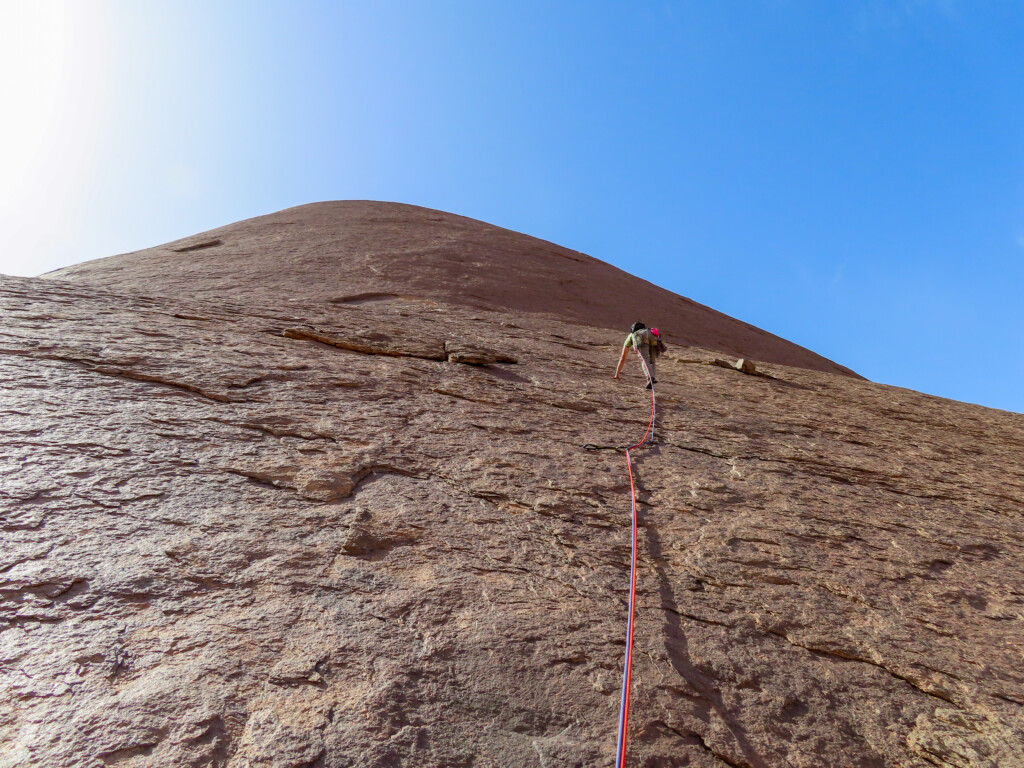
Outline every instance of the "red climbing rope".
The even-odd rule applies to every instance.
[[[656,399],[652,376],[642,355],[636,350],[651,386],[652,403],[650,420],[642,438],[636,443],[625,448],[626,459],[631,489],[631,510],[632,532],[630,586],[626,640],[626,648],[623,673],[623,682],[615,768],[625,768],[627,740],[634,626],[636,581],[637,547],[637,517],[636,492],[630,451],[639,447],[648,442],[648,435],[652,443],[656,412]]]

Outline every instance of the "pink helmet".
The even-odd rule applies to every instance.
[[[660,332],[657,328],[653,328],[652,327],[651,332],[654,336],[660,336]]]

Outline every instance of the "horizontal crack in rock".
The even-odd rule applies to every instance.
[[[342,337],[336,334],[324,332],[312,327],[290,327],[282,331],[281,335],[287,338],[303,340],[310,340],[346,350],[367,354],[400,357],[408,357],[444,361],[448,360],[442,341],[427,341],[400,339],[395,341],[381,333],[379,339],[351,335],[347,337]]]
[[[779,637],[795,647],[802,648],[810,652],[850,661],[868,664],[884,671],[893,677],[902,681],[925,694],[951,704],[955,704],[952,698],[943,691],[929,690],[923,687],[917,682],[903,674],[882,663],[848,652],[802,643],[793,639],[783,632],[769,628],[765,628],[766,633]]]

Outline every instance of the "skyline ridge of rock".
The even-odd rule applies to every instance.
[[[663,327],[670,342],[716,349],[740,357],[854,375],[852,371],[794,343],[661,288],[592,257],[533,237],[458,215],[407,204],[366,201],[336,201],[303,205],[239,222],[148,249],[82,263],[47,274],[115,289],[157,292],[188,291],[196,297],[228,298],[235,301],[325,300],[339,302],[373,300],[383,282],[402,295],[478,307],[547,314],[589,325],[629,329],[639,308]]]

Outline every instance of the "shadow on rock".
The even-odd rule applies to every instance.
[[[648,525],[641,507],[647,502],[642,492],[641,469],[645,461],[642,457],[634,460],[634,471],[637,485],[638,523],[643,529],[658,578],[658,594],[665,614],[664,633],[665,646],[669,660],[678,675],[690,685],[700,696],[698,718],[709,723],[712,709],[719,716],[729,729],[748,764],[754,768],[768,768],[768,764],[751,743],[742,726],[734,722],[717,686],[717,682],[696,668],[690,658],[687,638],[680,621],[680,609],[671,581],[663,566],[659,565],[664,560],[662,543],[655,524]],[[655,457],[660,453],[655,445],[645,456]]]

